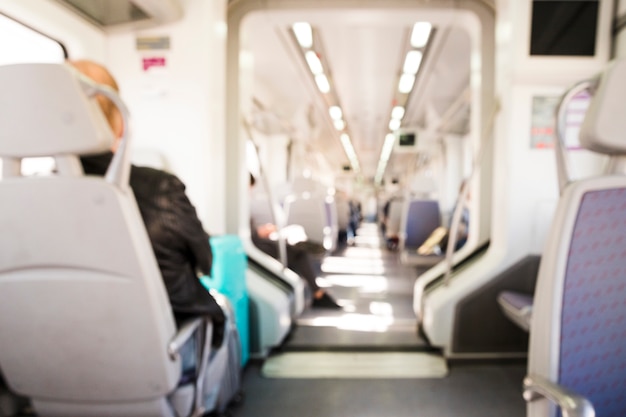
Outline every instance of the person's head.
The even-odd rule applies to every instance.
[[[118,93],[119,89],[117,82],[108,70],[103,66],[95,62],[86,60],[67,61],[67,62],[81,73],[97,83],[105,85],[110,87]],[[118,140],[122,137],[124,129],[122,115],[112,101],[102,95],[98,95],[97,100],[116,138]],[[117,141],[113,146],[114,150],[117,146]]]

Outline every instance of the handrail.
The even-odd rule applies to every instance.
[[[105,175],[105,179],[110,183],[114,184],[125,190],[129,189],[130,166],[130,136],[129,132],[130,118],[128,109],[116,91],[109,86],[98,84],[82,74],[76,71],[76,75],[87,96],[92,97],[99,95],[104,96],[112,101],[119,111],[122,118],[123,128],[123,133],[113,157]]]
[[[557,170],[559,189],[561,195],[564,189],[571,179],[571,170],[565,142],[565,130],[567,105],[575,96],[584,91],[592,90],[597,86],[598,78],[593,78],[580,81],[568,88],[559,101],[555,110],[556,125],[555,130],[555,153],[557,165]]]

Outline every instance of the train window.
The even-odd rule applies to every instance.
[[[30,62],[57,63],[63,62],[67,56],[64,46],[59,42],[47,36],[0,13],[0,39],[6,40],[0,43],[0,65]],[[43,175],[51,173],[54,168],[54,161],[50,158],[28,158],[23,160],[21,172],[25,175]],[[2,176],[2,161],[0,161],[0,179]]]
[[[599,0],[585,0],[581,1],[563,0],[534,0],[532,4],[532,13],[530,55],[557,56],[594,56],[596,47],[596,35],[599,4]]]
[[[0,43],[0,65],[15,63],[32,62],[63,62],[67,56],[64,46],[59,42],[0,13],[0,39],[7,40]]]

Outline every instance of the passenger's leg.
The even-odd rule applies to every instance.
[[[322,308],[339,309],[341,308],[331,296],[324,290],[319,287],[316,281],[316,274],[314,270],[312,260],[309,253],[297,246],[287,245],[287,252],[288,268],[299,274],[302,278],[306,280],[310,287],[313,294],[313,308]]]

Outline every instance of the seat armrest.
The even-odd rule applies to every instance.
[[[185,343],[203,323],[203,318],[195,318],[190,320],[185,321],[179,328],[177,332],[171,340],[168,346],[168,353],[171,359],[175,360],[177,357],[181,348]]]
[[[593,406],[589,400],[569,390],[538,375],[527,375],[524,380],[524,388],[523,397],[528,402],[534,401],[541,398],[546,398],[560,407],[564,417],[595,417],[595,411]]]
[[[204,385],[206,371],[209,359],[212,341],[213,327],[210,317],[206,316],[187,320],[180,325],[178,330],[168,345],[168,353],[173,361],[178,356],[181,348],[189,338],[195,335],[199,338],[200,351],[197,358],[196,377],[194,382],[195,390],[193,402],[193,416],[200,416],[205,412],[203,403]]]

